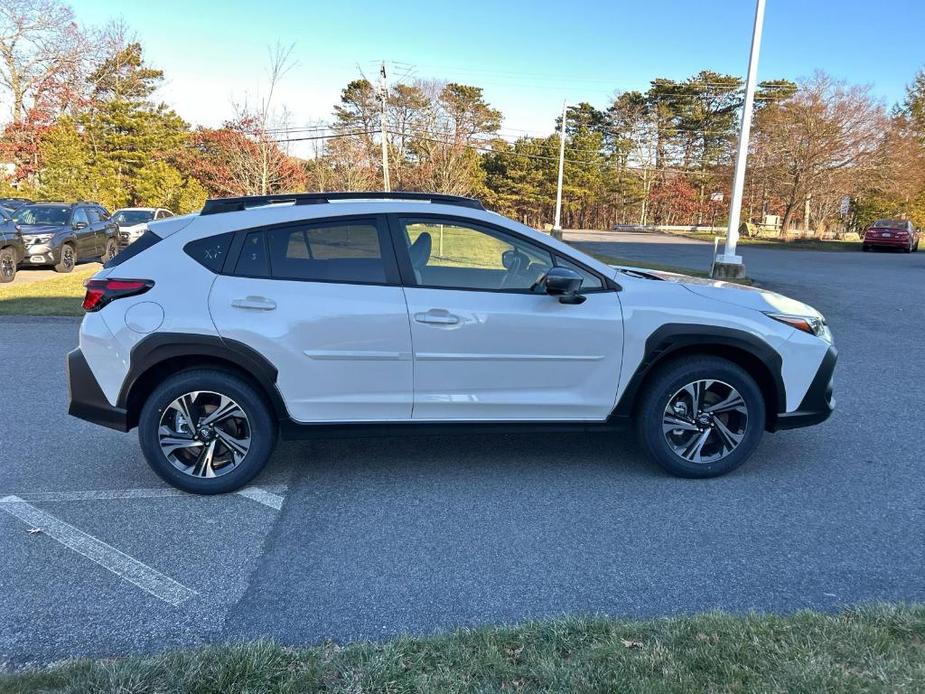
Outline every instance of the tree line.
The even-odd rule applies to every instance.
[[[192,126],[154,96],[165,75],[145,62],[142,43],[120,24],[88,29],[79,26],[70,8],[56,0],[7,0],[0,9],[0,83],[9,105],[0,139],[0,160],[11,165],[0,181],[0,195],[18,194],[40,199],[94,199],[112,208],[130,205],[165,206],[180,212],[197,210],[207,197],[309,190],[377,190],[383,186],[383,132],[393,188],[478,196],[491,208],[537,227],[551,222],[554,212],[561,118],[552,123],[547,136],[504,137],[503,117],[478,86],[430,79],[390,84],[386,90],[364,78],[346,84],[328,122],[295,127],[273,95],[291,66],[291,48],[275,47],[269,54],[269,88],[258,99],[234,104],[234,116],[217,128]],[[779,79],[762,82],[757,92],[742,217],[756,224],[776,217],[780,233],[796,227],[819,235],[857,230],[877,217],[903,217],[925,227],[925,69],[913,78],[904,100],[889,110],[872,96],[868,87],[845,84],[819,72],[799,81]],[[725,221],[744,86],[739,77],[703,70],[684,80],[653,79],[647,91],[620,91],[606,104],[577,103],[567,110],[562,224],[569,227],[608,228],[617,224],[717,225]],[[305,143],[293,157],[295,142]]]

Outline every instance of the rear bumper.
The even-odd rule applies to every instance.
[[[80,349],[75,349],[68,354],[66,363],[68,379],[69,399],[68,414],[93,423],[123,432],[128,431],[128,419],[126,410],[112,405],[108,401]]]
[[[908,238],[904,239],[894,238],[873,238],[869,239],[865,238],[862,243],[866,246],[871,247],[905,248],[910,245],[910,241]]]
[[[778,414],[777,418],[770,430],[773,431],[811,426],[823,422],[829,418],[835,406],[835,399],[833,393],[833,379],[834,371],[837,360],[837,349],[831,345],[823,358],[818,370],[804,397],[796,411]]]

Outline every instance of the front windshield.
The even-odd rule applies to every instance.
[[[17,210],[12,217],[17,224],[26,225],[64,225],[68,222],[70,211],[68,207],[49,205],[24,206]]]
[[[151,210],[120,210],[115,213],[112,218],[119,226],[131,226],[152,221],[155,212]]]
[[[885,228],[898,229],[905,228],[907,222],[898,220],[890,220],[887,219],[883,220],[878,220],[873,223],[873,228]]]

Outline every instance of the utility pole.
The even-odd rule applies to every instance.
[[[561,211],[564,165],[565,137],[565,132],[567,108],[566,102],[563,100],[563,105],[560,132],[560,146],[557,190],[555,216],[553,228],[553,237],[558,233],[558,238],[561,238]]]
[[[381,62],[379,88],[380,101],[381,105],[380,118],[383,180],[383,188],[385,192],[391,192],[390,181],[388,148],[387,133],[387,118],[386,113],[387,97],[386,68],[385,61]]]
[[[739,226],[749,143],[757,73],[765,6],[765,0],[756,0],[756,9],[742,115],[737,155],[735,164],[733,186],[728,228],[724,253],[715,259],[714,270],[727,277],[745,277],[745,271],[741,256],[736,255],[736,247],[739,235]]]

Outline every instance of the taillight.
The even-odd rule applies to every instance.
[[[116,299],[143,294],[154,286],[154,282],[150,280],[124,279],[91,279],[86,284],[86,292],[83,304],[84,310],[88,312],[97,311]]]

